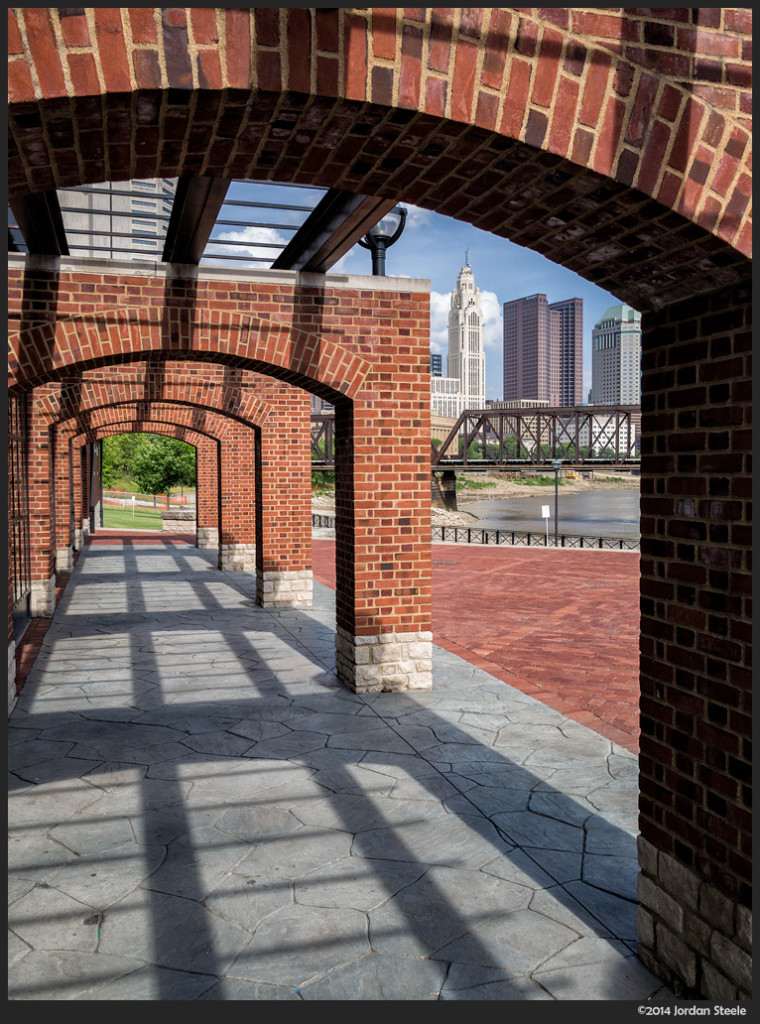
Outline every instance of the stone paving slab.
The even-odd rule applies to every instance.
[[[118,543],[84,549],[9,722],[9,996],[11,1000],[474,1000],[664,999],[669,993],[635,958],[636,756],[440,646],[434,649],[434,689],[406,694],[352,695],[334,677],[334,594],[318,583],[311,610],[265,610],[256,606],[254,576],[216,570],[212,555],[186,546]]]

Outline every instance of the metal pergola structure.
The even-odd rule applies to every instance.
[[[265,188],[273,201],[227,198],[231,180],[202,176],[178,178],[170,214],[149,213],[150,220],[166,222],[161,262],[195,265],[230,260],[243,264],[267,264],[270,268],[325,273],[395,206],[395,201],[333,189],[324,190],[278,182],[243,182]],[[69,236],[108,236],[119,243],[101,247],[104,252],[133,253],[141,236],[137,231],[96,230],[65,225],[68,214],[86,212],[65,202],[67,192],[108,193],[112,195],[132,195],[126,190],[83,185],[74,189],[31,194],[9,201],[8,251],[51,256],[75,255],[76,248],[94,251],[94,246],[71,243]],[[288,242],[222,239],[212,237],[219,227],[256,228],[293,232]],[[278,186],[292,188],[306,188],[321,195],[315,206],[274,201]],[[299,215],[299,222],[275,223],[267,219],[251,220],[222,217],[223,207],[233,213],[242,208],[250,215],[272,211]],[[140,213],[110,209],[85,211],[117,218],[136,218]],[[252,255],[248,250],[255,249],[279,250],[279,255]],[[218,251],[221,246],[239,252],[226,253]]]

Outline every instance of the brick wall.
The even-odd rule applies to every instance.
[[[645,317],[642,369],[641,626],[641,835],[647,850],[642,902],[657,927],[647,921],[645,949],[690,991],[724,997],[727,991],[748,995],[746,910],[751,909],[751,303],[749,287],[712,293]],[[732,907],[721,912],[723,945],[704,941],[704,929],[715,929],[715,905]],[[687,915],[668,915],[666,897],[689,909]],[[675,941],[684,945],[680,958],[667,953]],[[733,944],[733,955],[721,955],[726,943]]]

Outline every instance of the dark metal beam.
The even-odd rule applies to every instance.
[[[324,273],[358,242],[385,214],[395,207],[397,201],[353,194],[344,190],[331,189],[322,198],[291,241],[272,265],[273,269],[289,269]]]
[[[37,254],[53,256],[69,255],[65,230],[57,193],[52,191],[42,193],[28,194],[21,197],[12,198],[9,202],[10,207],[30,254]]]
[[[224,201],[229,185],[229,180],[213,177],[190,177],[178,179],[176,192],[166,237],[162,260],[169,263],[199,264]]]

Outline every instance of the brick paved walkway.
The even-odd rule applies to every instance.
[[[476,547],[469,545],[437,544],[433,546],[433,639],[442,647],[632,751],[638,753],[639,717],[638,645],[639,627],[639,553],[633,552]],[[313,539],[314,579],[335,588],[334,540]]]

